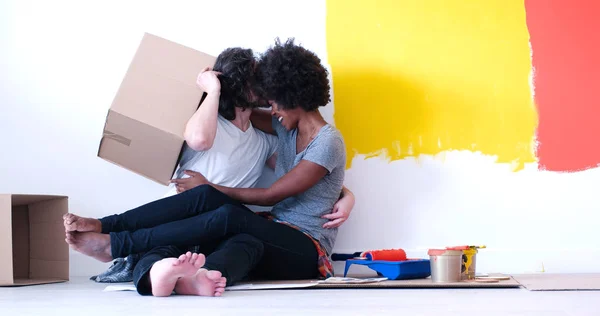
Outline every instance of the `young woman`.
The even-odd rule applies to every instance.
[[[193,176],[202,185],[166,199],[160,200],[125,213],[102,219],[100,223],[102,234],[95,232],[82,232],[68,237],[72,246],[78,251],[104,261],[169,245],[187,246],[198,245],[209,247],[220,241],[219,246],[207,257],[203,267],[215,271],[198,270],[198,257],[175,248],[157,255],[167,258],[155,263],[137,286],[140,293],[166,296],[172,293],[204,295],[208,293],[222,293],[222,279],[216,280],[215,275],[225,275],[229,285],[247,276],[272,279],[302,279],[330,276],[331,266],[328,260],[337,234],[337,228],[323,228],[328,220],[324,216],[331,213],[342,192],[346,157],[342,136],[335,128],[325,122],[317,109],[330,101],[328,74],[316,55],[289,40],[283,44],[279,41],[262,56],[257,66],[257,76],[264,96],[272,106],[271,127],[267,126],[264,113],[258,113],[257,124],[279,136],[278,155],[275,171],[279,178],[270,188],[232,188],[211,183],[198,173]],[[273,205],[269,218],[253,213],[243,204]],[[146,292],[140,291],[142,282]]]

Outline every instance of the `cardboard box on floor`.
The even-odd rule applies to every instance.
[[[63,196],[35,195],[20,195],[0,194],[0,286],[17,286],[64,282],[69,280],[69,248],[65,241],[64,229],[62,216],[68,211],[68,198]]]
[[[143,38],[115,97],[107,116],[102,139],[99,147],[98,156],[129,170],[162,184],[167,185],[174,174],[184,142],[183,135],[187,122],[199,106],[204,92],[196,86],[196,77],[203,68],[213,66],[216,58],[212,56],[153,35],[146,33]]]

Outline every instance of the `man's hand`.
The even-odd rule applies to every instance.
[[[189,176],[188,178],[174,179],[169,182],[176,184],[177,193],[180,193],[196,187],[205,184],[209,184],[208,180],[200,173],[189,170],[185,170],[184,173]]]
[[[323,228],[330,229],[339,227],[348,219],[353,208],[355,203],[355,199],[353,194],[348,190],[344,188],[344,193],[341,199],[338,200],[334,206],[332,213],[322,216],[322,218],[329,219],[329,221],[323,225]]]
[[[219,72],[211,71],[209,67],[205,67],[199,74],[196,82],[199,88],[209,94],[216,93],[220,93],[221,86],[218,77],[221,73]]]

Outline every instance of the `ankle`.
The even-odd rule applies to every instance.
[[[100,220],[96,219],[94,222],[95,232],[100,233],[102,233],[102,222]]]

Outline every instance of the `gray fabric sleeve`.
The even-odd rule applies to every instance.
[[[327,169],[330,173],[345,160],[345,150],[343,141],[340,135],[330,131],[330,132],[323,134],[310,145],[307,149],[303,159],[313,162],[322,166]]]

